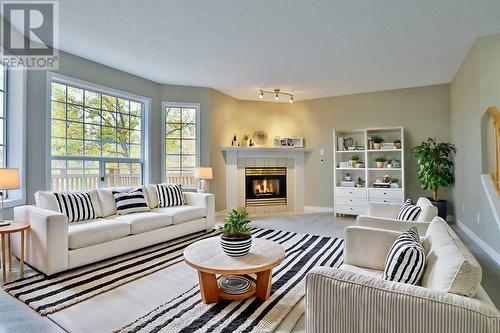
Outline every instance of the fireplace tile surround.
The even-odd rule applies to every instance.
[[[292,211],[299,211],[304,209],[304,155],[313,150],[305,148],[251,148],[229,147],[222,147],[221,149],[224,155],[226,168],[226,209],[245,208],[250,213],[270,213]],[[282,167],[286,168],[286,205],[280,204],[276,205],[254,206],[246,206],[246,195],[245,191],[246,185],[246,181],[245,172],[246,168],[268,168],[270,167],[277,168]]]

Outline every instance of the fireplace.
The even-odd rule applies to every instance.
[[[245,202],[246,206],[259,206],[282,205],[287,205],[286,172],[286,167],[249,167],[245,169]]]

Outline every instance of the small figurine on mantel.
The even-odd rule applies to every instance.
[[[232,141],[231,146],[236,147],[234,146],[239,146],[239,143],[238,145],[236,134],[235,134]]]
[[[251,138],[249,140],[249,147],[254,147],[255,144]]]

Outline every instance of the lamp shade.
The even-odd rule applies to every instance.
[[[20,187],[19,170],[20,169],[14,168],[0,168],[0,190],[6,190],[17,189]]]
[[[195,169],[195,178],[199,179],[203,179],[208,180],[213,179],[213,175],[212,168],[210,167],[199,167]]]

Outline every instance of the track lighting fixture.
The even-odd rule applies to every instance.
[[[263,90],[261,89],[260,91],[259,98],[262,99],[264,98],[264,93],[270,94],[274,94],[274,99],[275,101],[279,101],[280,97],[280,95],[286,95],[290,97],[288,102],[291,103],[295,102],[294,101],[293,95],[289,93],[283,92],[279,89],[274,89],[274,91],[269,91]]]

